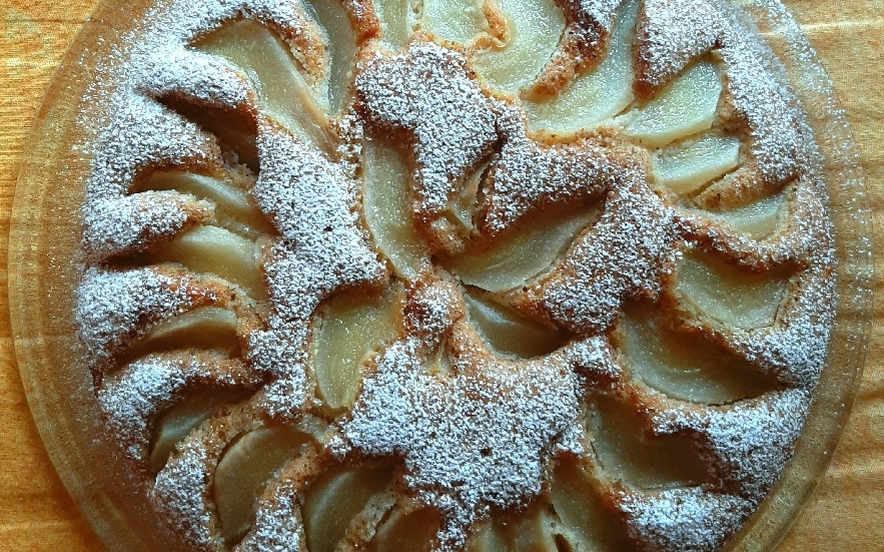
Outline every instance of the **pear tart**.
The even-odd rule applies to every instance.
[[[825,362],[836,299],[834,241],[819,153],[808,121],[769,47],[738,6],[712,0],[487,0],[483,2],[372,0],[170,0],[150,9],[97,69],[84,101],[80,149],[88,159],[75,321],[110,446],[119,448],[150,506],[189,551],[294,551],[708,551],[723,548],[772,489],[793,452]]]

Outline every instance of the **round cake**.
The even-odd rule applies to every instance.
[[[75,249],[69,256],[71,305],[49,316],[72,330],[70,369],[89,383],[68,390],[91,404],[98,436],[88,445],[113,458],[99,484],[124,488],[137,506],[116,515],[146,543],[173,543],[177,550],[208,551],[714,551],[730,545],[780,479],[802,432],[827,360],[838,307],[838,252],[821,137],[752,13],[738,2],[710,0],[422,0],[171,0],[135,7],[136,20],[93,46],[99,61],[84,71],[85,91],[77,101],[77,134],[65,154],[79,160]],[[778,3],[764,2],[768,12],[787,17]]]

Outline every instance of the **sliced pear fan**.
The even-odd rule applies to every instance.
[[[323,131],[326,119],[324,113],[328,106],[317,104],[315,97],[322,97],[309,87],[298,69],[298,65],[287,45],[264,26],[250,19],[243,19],[221,28],[198,41],[195,45],[200,50],[225,58],[250,80],[255,90],[259,110],[273,119],[311,146],[328,150],[328,140]]]
[[[713,64],[708,62],[698,62],[687,70],[658,94],[654,99],[631,115],[626,116],[628,121],[624,130],[626,134],[636,139],[645,146],[656,147],[665,145],[675,140],[711,128],[722,89],[722,82],[717,70]]]
[[[498,239],[486,249],[477,251],[469,248],[463,254],[453,257],[446,262],[447,268],[457,275],[464,283],[492,292],[501,292],[520,286],[549,267],[567,248],[579,234],[597,215],[593,212],[585,212],[559,218],[544,220],[513,235],[505,235]]]
[[[467,289],[464,298],[470,319],[491,347],[499,352],[513,355],[523,358],[529,358],[549,353],[559,348],[569,335],[523,317],[510,309],[488,299],[481,294]]]
[[[433,549],[434,540],[442,521],[441,514],[434,508],[429,507],[406,513],[400,508],[394,509],[386,521],[378,529],[372,543],[374,552],[428,552]]]
[[[554,0],[497,0],[496,4],[506,19],[507,27],[502,45],[479,51],[473,56],[473,68],[493,87],[504,92],[514,94],[521,88],[529,84],[536,78],[555,52],[566,23],[562,11]]]
[[[227,229],[253,239],[262,234],[271,234],[274,230],[262,213],[248,201],[246,192],[230,183],[206,176],[176,171],[157,171],[149,176],[134,192],[146,190],[173,190],[192,195],[198,198],[208,200],[215,204],[216,219],[221,226]]]
[[[353,404],[360,384],[363,366],[366,356],[397,337],[401,310],[400,292],[392,287],[382,295],[360,294],[338,294],[327,305],[315,336],[315,355],[314,368],[319,392],[328,407],[335,409],[347,408]]]
[[[487,25],[482,8],[482,0],[424,0],[420,23],[422,29],[431,33],[438,39],[442,41],[448,41],[468,45],[480,34],[486,29]]]
[[[739,165],[740,140],[735,137],[707,134],[698,138],[689,140],[674,146],[655,152],[653,156],[653,167],[654,175],[659,182],[676,193],[685,194],[692,193],[711,181],[725,174]]]
[[[635,36],[635,27],[638,8],[638,1],[626,1],[618,10],[617,21],[606,56],[597,67],[580,76],[557,96],[545,102],[525,102],[530,130],[545,130],[553,133],[568,134],[597,125],[624,110],[633,100],[632,46]]]
[[[745,360],[721,349],[701,337],[672,332],[661,328],[658,323],[647,317],[629,316],[621,319],[617,327],[617,345],[636,375],[649,386],[671,397],[687,401],[711,404],[724,404],[759,395],[773,386]]]
[[[780,272],[756,273],[728,266],[707,256],[688,255],[677,269],[677,292],[681,299],[693,305],[703,313],[727,325],[745,329],[751,329],[769,326],[774,323],[777,311],[785,295],[787,280]]]
[[[152,264],[167,262],[179,263],[194,272],[214,274],[230,282],[241,285],[255,298],[263,297],[264,291],[263,278],[259,266],[260,247],[253,242],[222,228],[214,226],[200,226],[160,246],[154,251],[148,254],[146,260]]]
[[[392,479],[393,469],[391,465],[367,462],[351,466],[341,467],[326,474],[310,486],[305,496],[302,511],[306,539],[309,552],[333,552],[345,536],[348,529],[356,522],[356,518],[367,505],[372,497],[385,489]]]
[[[267,484],[288,461],[301,455],[303,449],[312,439],[307,435],[287,427],[275,427],[258,429],[245,434],[232,443],[218,464],[214,476],[212,492],[225,541],[231,544],[240,541],[250,528],[254,518],[256,501]]]
[[[590,434],[592,438],[592,448],[597,456],[599,465],[606,477],[616,480],[622,480],[636,487],[646,489],[660,489],[693,486],[711,481],[710,475],[692,439],[686,436],[664,436],[649,438],[645,435],[644,425],[638,415],[611,398],[601,397],[595,403],[590,420]]]
[[[704,215],[724,222],[733,227],[736,231],[754,239],[762,239],[774,233],[778,224],[780,211],[785,202],[784,192],[767,197],[731,211],[713,212],[705,211]]]
[[[414,226],[411,211],[410,174],[400,152],[375,140],[371,140],[365,143],[364,161],[363,211],[367,224],[377,246],[390,261],[398,274],[408,281],[413,281],[429,263],[428,255]]]
[[[221,409],[225,406],[234,404],[246,398],[252,393],[248,389],[216,389],[191,397],[173,407],[162,416],[154,428],[149,457],[149,465],[152,473],[158,473],[165,465],[170,455],[178,443]]]

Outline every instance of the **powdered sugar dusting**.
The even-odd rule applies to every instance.
[[[426,503],[443,507],[448,516],[449,545],[462,546],[467,528],[481,511],[480,506],[521,504],[541,491],[545,450],[574,423],[577,416],[578,381],[561,357],[553,357],[522,366],[517,371],[470,358],[467,350],[449,358],[450,350],[433,351],[432,344],[447,333],[444,322],[451,317],[445,310],[455,308],[456,298],[437,295],[432,306],[423,312],[437,312],[436,321],[428,320],[430,326],[438,325],[435,340],[409,338],[386,349],[377,361],[377,366],[363,381],[363,391],[350,419],[343,426],[343,433],[352,445],[373,455],[402,455],[407,469],[406,481]],[[433,353],[441,355],[440,366],[433,366]]]
[[[87,349],[95,373],[101,373],[107,368],[117,353],[131,340],[146,333],[156,322],[182,313],[199,305],[210,304],[218,300],[214,290],[201,287],[195,279],[188,275],[171,272],[161,272],[152,268],[145,268],[122,271],[110,271],[92,267],[86,272],[79,288],[76,314],[79,325],[79,337]]]
[[[142,252],[152,244],[172,238],[184,230],[209,219],[213,209],[213,205],[173,192],[160,192],[148,191],[140,193],[107,200],[95,200],[84,212],[84,227],[83,246],[93,260],[104,260],[120,255],[129,255]]]
[[[790,389],[765,395],[764,400],[752,399],[728,408],[714,408],[704,411],[693,411],[676,407],[659,413],[655,418],[657,429],[662,432],[687,431],[696,433],[700,445],[709,457],[717,475],[727,482],[728,491],[735,492],[750,501],[757,502],[768,492],[791,455],[795,440],[799,433],[808,409],[808,398],[806,390]]]
[[[700,552],[720,549],[752,509],[752,502],[729,495],[706,492],[699,488],[662,491],[654,494],[624,493],[617,497],[621,509],[626,515],[628,529],[634,540],[642,543],[639,549],[649,552],[663,552],[677,550],[683,552]]]
[[[660,199],[645,186],[642,172],[623,171],[620,182],[609,191],[601,218],[592,228],[578,239],[550,277],[531,287],[524,294],[529,302],[537,304],[552,320],[580,334],[602,331],[613,323],[622,304],[628,297],[655,297],[660,288],[661,277],[670,267],[675,254],[673,246],[676,239],[671,210],[665,209]],[[517,298],[524,292],[516,292]],[[516,298],[519,303],[526,299]]]
[[[516,224],[526,215],[557,205],[572,205],[598,198],[625,178],[623,175],[643,160],[639,151],[631,151],[627,145],[604,137],[594,137],[574,142],[543,147],[528,137],[523,112],[501,104],[498,108],[497,126],[502,140],[500,152],[495,155],[486,183],[486,196],[483,206],[482,230],[493,236]]]
[[[390,57],[379,54],[364,63],[356,83],[359,96],[365,107],[368,120],[386,130],[405,131],[414,143],[414,192],[423,212],[433,219],[438,218],[447,207],[453,193],[464,177],[490,150],[497,138],[491,104],[466,70],[464,56],[429,42],[412,44],[405,53]]]
[[[125,445],[130,456],[143,461],[147,461],[149,444],[151,437],[151,422],[165,409],[174,404],[183,390],[194,385],[218,388],[240,385],[256,386],[260,381],[259,375],[249,371],[235,361],[229,361],[225,358],[195,358],[189,353],[157,355],[140,359],[130,364],[122,374],[105,378],[102,386],[98,393],[98,400],[102,410],[110,414],[108,422],[112,429],[119,435],[121,444]]]
[[[692,435],[717,479],[705,487],[650,492],[615,482],[604,490],[618,507],[634,545],[645,550],[714,550],[731,536],[777,480],[799,433],[825,357],[831,323],[834,255],[811,134],[769,50],[740,17],[704,0],[646,0],[637,29],[638,86],[648,97],[704,54],[723,69],[726,124],[744,129],[751,159],[744,165],[759,196],[794,180],[782,232],[759,242],[717,222],[651,187],[650,153],[618,135],[616,124],[562,140],[528,134],[520,99],[484,91],[470,68],[470,51],[451,51],[418,34],[395,56],[366,40],[352,67],[352,99],[324,129],[333,143],[323,152],[299,140],[260,110],[260,85],[224,60],[190,46],[224,24],[243,18],[256,19],[288,44],[306,81],[317,91],[332,71],[322,23],[309,5],[279,0],[210,0],[206,3],[174,2],[151,10],[148,22],[128,35],[101,74],[88,99],[97,106],[82,121],[92,136],[82,151],[93,159],[83,209],[85,271],[78,291],[77,322],[109,428],[130,456],[143,462],[158,414],[196,389],[243,385],[257,390],[250,399],[187,436],[147,489],[157,507],[193,550],[225,550],[210,486],[215,466],[234,436],[266,423],[295,425],[321,408],[313,379],[312,339],[320,304],[342,290],[377,290],[393,281],[364,227],[360,211],[361,145],[367,134],[400,146],[411,168],[411,209],[426,247],[438,256],[454,254],[447,241],[496,238],[536,217],[594,208],[602,213],[540,277],[490,298],[524,315],[574,335],[554,353],[522,360],[493,351],[464,312],[461,283],[438,266],[406,285],[407,302],[400,340],[369,355],[355,405],[345,415],[326,415],[334,438],[320,447],[344,460],[367,455],[396,458],[404,467],[396,489],[443,514],[436,550],[457,550],[468,540],[472,525],[491,511],[545,499],[551,462],[560,454],[592,457],[580,420],[582,406],[598,381],[629,389],[631,374],[618,366],[607,335],[627,300],[668,301],[665,286],[680,254],[691,247],[707,248],[730,263],[764,271],[795,267],[775,325],[746,331],[687,321],[774,378],[782,387],[733,405],[710,407],[658,396],[648,410],[656,435]],[[174,267],[113,268],[214,219],[215,203],[173,191],[130,192],[153,170],[250,173],[219,139],[158,101],[173,97],[197,108],[220,107],[254,118],[258,172],[248,198],[272,225],[276,235],[262,237],[258,262],[267,292],[266,301],[209,275],[198,276]],[[131,343],[161,323],[202,305],[235,306],[243,358],[230,360],[207,350],[192,359],[183,351],[149,355],[115,367]],[[302,550],[301,487],[281,478],[238,548],[260,550]],[[585,41],[554,60],[582,63],[612,30],[621,0],[569,1],[569,29],[563,39]],[[451,221],[466,193],[475,225]]]
[[[644,0],[643,10],[639,20],[638,33],[637,55],[640,61],[637,81],[648,88],[655,88],[664,85],[679,73],[694,59],[715,47],[721,36],[720,12],[705,0]]]

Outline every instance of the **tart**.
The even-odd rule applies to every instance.
[[[841,239],[832,188],[853,182],[852,166],[837,163],[839,123],[818,68],[810,94],[773,52],[780,42],[806,56],[800,37],[764,37],[774,22],[792,30],[780,4],[742,5],[710,0],[491,0],[466,6],[455,2],[215,0],[137,5],[132,23],[98,30],[78,60],[84,84],[67,117],[74,129],[57,141],[73,192],[25,216],[24,228],[59,211],[66,233],[56,244],[40,241],[38,270],[48,274],[37,316],[23,306],[27,283],[13,285],[13,320],[37,321],[49,344],[21,340],[26,372],[59,374],[37,394],[37,420],[51,421],[52,396],[69,396],[60,416],[78,427],[74,444],[49,445],[79,465],[100,457],[102,469],[72,468],[72,487],[90,490],[86,506],[111,546],[121,549],[375,551],[462,550],[474,551],[718,550],[739,542],[778,485],[801,437],[828,452],[836,425],[814,422],[816,404],[849,399],[857,363],[833,384],[824,369],[847,354],[832,339],[850,325],[838,321],[844,286],[864,283],[844,275],[860,255]],[[59,290],[71,298],[50,304]]]

